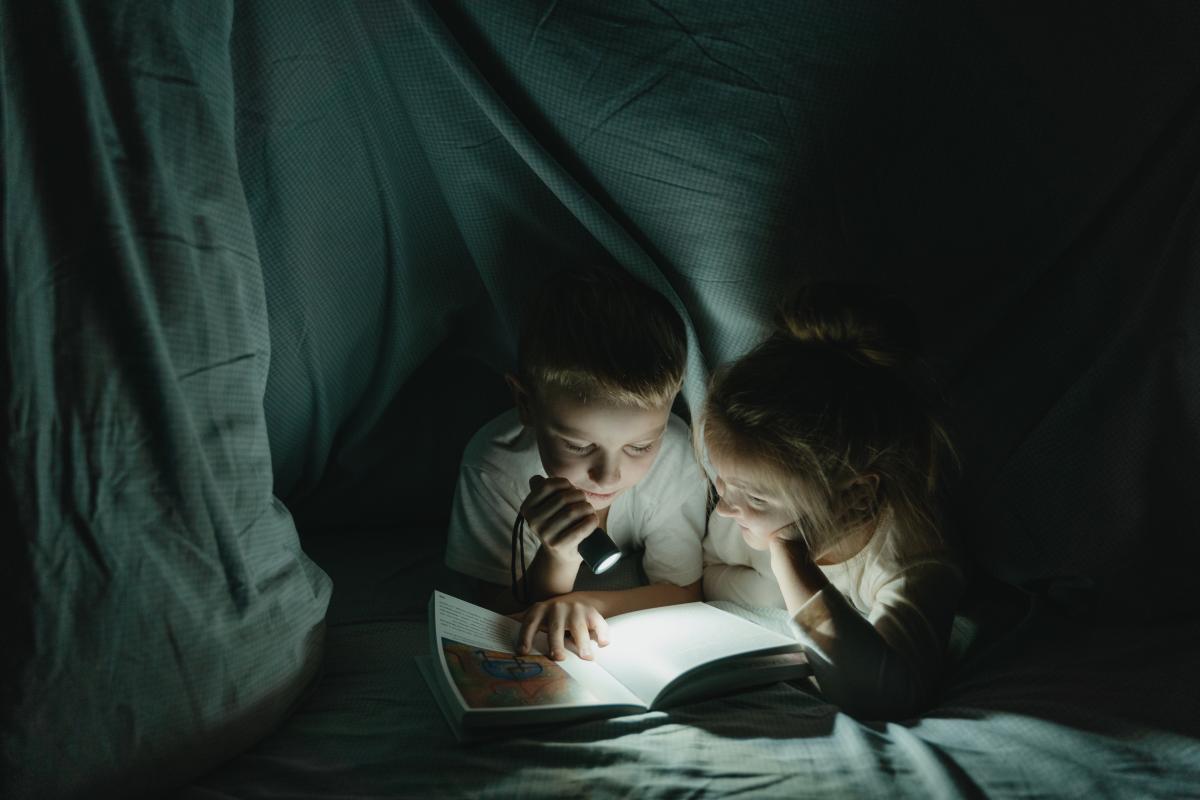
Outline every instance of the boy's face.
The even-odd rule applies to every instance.
[[[565,478],[586,494],[588,500],[598,512],[611,505],[617,496],[639,482],[649,471],[659,451],[669,418],[670,408],[646,409],[597,401],[584,402],[570,394],[559,390],[545,389],[535,395],[517,390],[517,404],[522,423],[534,431],[542,463],[548,476]]]

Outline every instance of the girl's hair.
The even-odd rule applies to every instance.
[[[817,282],[802,287],[780,305],[773,334],[743,357],[715,372],[702,413],[703,439],[709,452],[737,462],[765,491],[788,498],[802,534],[814,552],[825,550],[854,525],[890,512],[905,550],[936,548],[942,541],[938,496],[946,467],[957,464],[947,433],[937,419],[919,360],[919,332],[915,319],[903,304],[869,287]],[[879,479],[874,494],[851,482],[872,474]]]

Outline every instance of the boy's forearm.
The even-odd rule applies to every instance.
[[[533,602],[568,593],[572,591],[582,560],[577,557],[573,559],[555,556],[545,547],[540,547],[526,573],[526,579],[529,592],[529,600]]]
[[[591,604],[605,618],[632,611],[702,600],[701,580],[685,586],[678,586],[668,583],[658,583],[625,590],[599,591],[586,591],[573,593],[573,597]]]

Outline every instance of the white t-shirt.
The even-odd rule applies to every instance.
[[[893,553],[896,525],[888,514],[863,549],[845,563],[818,566],[831,583],[802,606],[792,618],[792,630],[805,647],[818,684],[828,699],[854,713],[886,715],[913,708],[928,700],[942,668],[955,610],[964,588],[962,568],[947,550],[908,555]],[[732,520],[713,513],[705,542],[704,599],[727,600],[751,607],[780,608],[786,606],[772,569],[769,551],[751,549]]]
[[[609,508],[606,531],[625,555],[615,568],[601,576],[592,576],[586,566],[579,571],[575,589],[622,588],[638,584],[637,559],[629,556],[641,552],[641,567],[649,581],[686,585],[701,579],[707,484],[693,454],[687,424],[671,414],[653,465],[641,481],[618,495]],[[514,408],[488,423],[475,434],[465,450],[453,502],[445,562],[454,571],[503,586],[510,585],[511,531],[517,512],[529,491],[529,477],[545,475],[533,432],[522,425]],[[541,543],[526,524],[524,530],[526,569]]]

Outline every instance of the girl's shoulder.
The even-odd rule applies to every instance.
[[[962,560],[952,543],[913,535],[901,529],[892,515],[888,514],[881,522],[872,539],[864,549],[860,574],[861,588],[865,597],[876,597],[887,586],[893,591],[902,587],[933,584],[948,587],[961,586],[965,572]]]

